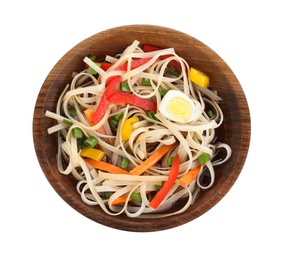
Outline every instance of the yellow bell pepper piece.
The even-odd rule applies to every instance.
[[[191,81],[200,86],[206,88],[208,88],[209,82],[209,77],[204,73],[194,68],[192,68],[190,69],[190,73],[189,77]]]
[[[137,116],[133,116],[133,117],[126,119],[124,123],[121,128],[121,134],[122,140],[123,142],[129,140],[131,134],[133,130],[133,124],[137,122],[139,122],[139,118]]]
[[[85,147],[81,149],[80,155],[83,157],[91,158],[92,159],[97,161],[101,161],[105,155],[105,152],[101,150],[88,147]]]

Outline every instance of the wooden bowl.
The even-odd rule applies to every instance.
[[[86,217],[106,226],[122,230],[142,232],[162,230],[173,228],[191,221],[205,213],[221,200],[234,184],[242,169],[248,152],[250,137],[250,116],[247,102],[243,91],[237,79],[229,67],[214,51],[198,40],[184,33],[168,28],[149,25],[128,25],[107,30],[96,34],[82,41],[65,54],[52,69],[45,80],[40,90],[34,111],[33,132],[34,144],[39,163],[47,179],[58,194],[72,207]],[[125,215],[115,216],[109,216],[99,207],[89,206],[82,201],[76,190],[74,179],[58,173],[56,159],[57,147],[56,134],[48,135],[47,128],[54,124],[54,120],[44,116],[46,110],[55,111],[56,102],[66,84],[71,82],[72,71],[79,72],[84,68],[83,58],[93,52],[98,57],[103,57],[107,54],[113,55],[122,51],[127,46],[131,44],[134,40],[162,47],[174,47],[177,54],[187,60],[190,65],[199,69],[210,76],[211,83],[223,99],[221,106],[224,113],[225,120],[222,126],[222,133],[221,140],[231,146],[233,153],[229,161],[216,168],[216,181],[211,188],[202,192],[196,202],[184,213],[161,219],[148,219],[130,218]]]

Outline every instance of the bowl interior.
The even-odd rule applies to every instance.
[[[34,111],[33,132],[34,144],[39,163],[47,179],[59,195],[73,208],[85,216],[101,224],[114,228],[131,231],[150,231],[163,230],[184,224],[198,217],[206,212],[222,199],[233,185],[240,173],[245,161],[248,150],[250,138],[250,115],[246,99],[242,89],[237,79],[227,64],[210,48],[198,40],[184,33],[168,28],[149,25],[128,25],[107,30],[94,35],[81,42],[65,54],[52,69],[45,80],[40,90]],[[47,128],[54,124],[53,120],[44,116],[46,110],[55,111],[56,102],[64,87],[71,82],[72,72],[80,72],[84,67],[83,59],[86,55],[94,54],[102,59],[106,54],[113,55],[122,51],[135,40],[138,40],[141,44],[146,43],[162,47],[174,47],[177,54],[187,60],[190,65],[196,67],[210,76],[210,82],[223,99],[221,105],[225,119],[221,129],[221,141],[228,143],[232,149],[233,153],[229,161],[216,168],[216,180],[214,185],[209,189],[201,193],[197,201],[184,213],[166,218],[160,219],[135,219],[122,215],[114,217],[106,214],[100,208],[86,205],[81,199],[75,188],[77,181],[69,176],[64,176],[58,172],[56,160],[57,146],[56,134],[48,135]],[[174,207],[180,207],[177,203]]]

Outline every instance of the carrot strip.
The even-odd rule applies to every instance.
[[[198,166],[190,170],[180,178],[179,182],[181,186],[186,187],[196,178],[201,168],[201,166]]]
[[[123,204],[125,203],[129,195],[130,194],[126,194],[124,195],[119,197],[115,199],[112,203],[112,205],[116,205]],[[153,191],[146,191],[146,194],[148,194]],[[130,196],[128,201],[132,201],[133,200]]]
[[[125,203],[128,197],[128,194],[121,196],[115,199],[112,203],[112,205],[116,205],[123,204]],[[133,200],[131,199],[133,198],[129,198],[129,201]]]
[[[84,113],[89,122],[91,123],[93,117],[95,113],[95,111],[91,108],[86,108],[88,109],[84,110]]]
[[[129,172],[121,168],[103,161],[97,161],[92,159],[86,158],[84,160],[93,167],[97,169],[105,171],[110,173],[117,174],[129,174]]]
[[[130,171],[130,174],[135,175],[140,175],[143,173],[158,162],[171,148],[175,146],[175,144],[170,144],[172,145],[167,145],[163,146],[156,151],[148,158],[142,163],[141,164]]]

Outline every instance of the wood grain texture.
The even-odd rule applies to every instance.
[[[84,40],[65,54],[52,69],[45,80],[40,90],[34,111],[33,130],[34,145],[38,160],[44,174],[56,192],[71,206],[83,215],[99,223],[113,228],[130,231],[145,232],[169,229],[189,222],[205,213],[221,200],[234,184],[242,169],[247,155],[250,141],[250,115],[248,105],[243,91],[236,77],[227,64],[210,48],[198,40],[184,33],[168,28],[149,25],[130,25],[110,29],[94,35]],[[81,199],[75,188],[76,181],[70,176],[64,176],[57,171],[56,156],[57,150],[56,135],[48,135],[47,128],[54,124],[53,120],[43,116],[46,110],[54,111],[59,96],[66,84],[71,82],[72,71],[80,72],[84,67],[83,59],[86,55],[95,54],[102,59],[106,54],[113,55],[122,51],[135,40],[144,43],[148,43],[162,47],[174,47],[177,54],[186,59],[190,65],[196,67],[209,75],[213,87],[217,89],[219,94],[223,99],[221,105],[225,119],[222,129],[221,140],[229,144],[234,153],[228,162],[216,168],[216,181],[212,188],[201,193],[196,203],[185,212],[181,214],[161,219],[135,219],[122,215],[114,217],[106,214],[100,208],[86,205]],[[175,205],[175,208],[181,207],[180,203]]]

